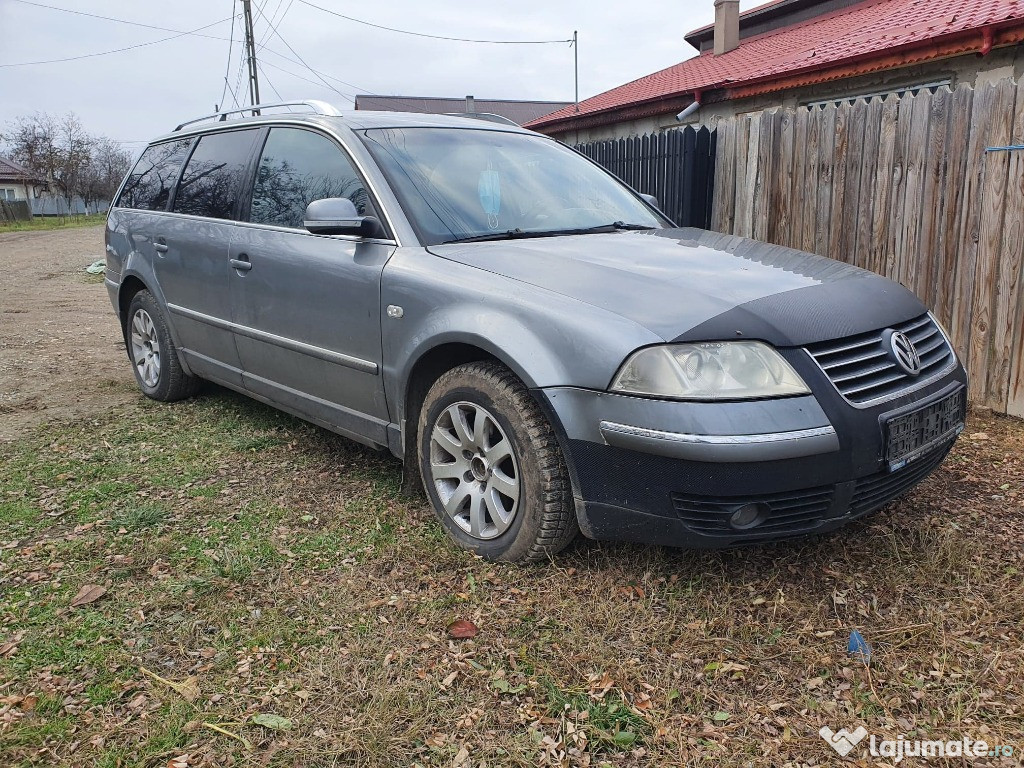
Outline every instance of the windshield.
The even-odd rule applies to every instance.
[[[431,245],[470,239],[497,239],[620,229],[662,228],[668,225],[622,184],[580,155],[550,139],[523,134],[484,130],[433,128],[370,129],[364,133],[366,144],[389,180],[424,244]]]

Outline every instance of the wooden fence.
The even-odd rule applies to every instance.
[[[714,183],[715,161],[715,136],[706,128],[685,127],[645,136],[595,142],[576,146],[576,150],[589,157],[616,175],[639,192],[652,195],[658,198],[660,209],[680,226],[711,227],[711,194]]]
[[[1024,417],[1024,149],[1011,147],[1024,144],[1024,84],[1007,79],[975,89],[968,86],[817,108],[781,109],[719,120],[712,229],[756,238],[825,255],[887,275],[914,291],[948,328],[956,348],[970,375],[969,398],[975,403]]]
[[[8,201],[4,200],[0,202],[0,224],[11,223],[18,221],[31,221],[32,217],[32,213],[28,201],[22,200]]]

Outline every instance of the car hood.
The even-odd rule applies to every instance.
[[[732,338],[762,339],[778,346],[795,346],[865,332],[904,321],[925,311],[913,293],[889,280],[847,264],[781,246],[703,230],[682,228],[430,246],[429,250],[438,256],[576,299],[628,318],[668,341],[717,340]]]

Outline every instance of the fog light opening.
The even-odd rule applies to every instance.
[[[767,505],[760,503],[749,503],[735,510],[729,519],[729,524],[733,529],[742,530],[753,528],[761,524],[766,518],[769,511]]]

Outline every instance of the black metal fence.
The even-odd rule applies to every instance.
[[[661,210],[678,225],[710,228],[714,183],[716,136],[704,126],[698,129],[688,126],[658,133],[623,139],[601,141],[578,145],[575,149],[605,167],[639,192],[652,195],[658,199]]]

